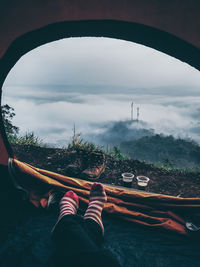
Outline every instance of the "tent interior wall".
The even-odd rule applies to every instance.
[[[89,0],[81,1],[60,0],[32,1],[22,0],[20,1],[14,0],[12,1],[5,1],[0,4],[0,87],[1,89],[5,80],[9,72],[19,59],[25,54],[35,48],[46,43],[64,38],[73,37],[84,37],[88,36],[97,37],[107,37],[121,39],[131,41],[151,47],[174,57],[200,70],[200,40],[199,36],[200,22],[199,18],[200,0],[179,0],[171,1],[149,0]],[[1,239],[5,237],[8,226],[17,223],[12,217],[20,217],[19,208],[16,208],[17,203],[21,203],[21,192],[16,192],[11,180],[8,171],[8,161],[9,157],[15,157],[6,136],[1,113],[0,111],[0,177],[1,181],[0,192],[1,211],[3,212],[5,219],[1,221]],[[15,206],[12,205],[15,198]]]

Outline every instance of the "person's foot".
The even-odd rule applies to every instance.
[[[79,199],[77,195],[72,191],[67,191],[61,200],[60,203],[60,214],[58,220],[59,221],[63,216],[71,214],[76,214],[79,204]]]
[[[68,215],[72,215],[77,213],[77,211],[79,204],[79,199],[77,195],[72,191],[67,191],[60,201],[59,206],[60,204],[60,213],[58,219],[51,232],[52,232],[53,235],[55,229],[59,222],[64,216]]]
[[[89,202],[89,204],[84,216],[84,219],[91,219],[95,221],[99,224],[101,228],[103,233],[104,233],[104,227],[102,221],[101,215],[104,205],[104,204],[107,200],[105,189],[101,183],[94,183],[91,188]]]

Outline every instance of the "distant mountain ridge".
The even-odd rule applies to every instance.
[[[199,169],[200,165],[200,146],[195,142],[189,139],[174,138],[172,135],[168,136],[161,134],[156,134],[154,129],[148,129],[148,124],[142,121],[137,122],[136,120],[132,121],[128,120],[126,121],[110,122],[109,124],[105,124],[105,129],[102,133],[90,136],[89,137],[93,142],[105,146],[118,146],[123,154],[128,157],[133,159],[137,159],[149,163],[155,163],[167,167],[189,169]]]
[[[180,139],[176,139],[172,136],[167,136],[157,134],[153,136],[145,136],[137,140],[127,141],[120,143],[120,149],[122,153],[131,158],[145,161],[148,163],[152,162],[157,163],[166,167],[181,168],[187,169],[198,168],[200,167],[200,146],[194,142],[189,140]]]

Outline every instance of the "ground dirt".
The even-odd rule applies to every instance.
[[[148,176],[150,179],[149,185],[147,191],[151,192],[183,197],[200,197],[200,172],[188,172],[175,170],[171,171],[162,168],[158,168],[150,164],[146,164],[137,160],[118,160],[106,155],[105,170],[101,175],[98,180],[100,182],[113,185],[123,186],[122,173],[127,172],[132,172],[135,176],[140,175]],[[67,166],[73,163],[77,160],[76,153],[68,151],[64,149],[54,148],[39,147],[27,145],[13,145],[13,150],[15,151],[16,155],[19,160],[30,164],[36,167],[59,173],[65,175],[70,175],[67,171]],[[131,187],[137,189],[137,185],[135,177]],[[82,179],[81,172],[76,175],[76,177]],[[84,156],[88,153],[88,157],[90,152],[83,152]]]

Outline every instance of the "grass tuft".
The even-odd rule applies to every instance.
[[[44,141],[41,139],[37,136],[36,136],[34,132],[29,132],[25,133],[25,134],[21,136],[17,136],[17,135],[13,137],[10,141],[11,141],[11,143],[23,145],[29,145],[41,147],[43,147],[46,145],[42,142]]]

